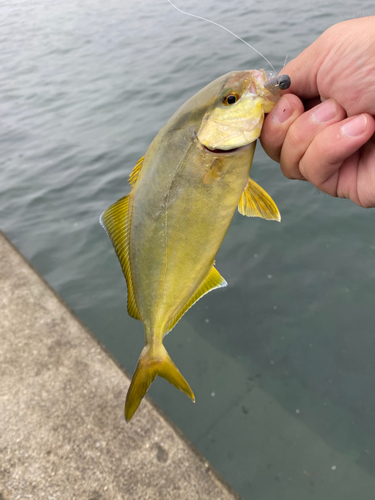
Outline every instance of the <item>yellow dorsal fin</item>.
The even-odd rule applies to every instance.
[[[190,307],[204,295],[214,289],[221,287],[227,286],[227,283],[223,277],[219,273],[216,268],[212,266],[211,270],[196,291],[188,301],[181,309],[171,320],[167,325],[166,333],[173,329],[176,324]]]
[[[105,229],[111,240],[119,260],[126,279],[128,291],[128,314],[137,319],[141,319],[139,311],[136,303],[130,266],[130,257],[129,240],[130,224],[129,195],[119,200],[102,213],[100,218],[100,222]]]
[[[132,188],[133,188],[138,178],[138,176],[143,164],[144,156],[137,162],[130,175],[128,180]]]
[[[245,188],[241,196],[238,207],[238,211],[243,215],[250,217],[258,217],[269,220],[281,221],[281,217],[278,209],[275,203],[263,188],[262,188],[254,181],[249,178]]]

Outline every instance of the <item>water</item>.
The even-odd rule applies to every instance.
[[[167,349],[193,388],[198,401],[195,405],[160,378],[149,393],[240,494],[246,499],[372,499],[375,482],[375,349],[374,332],[375,236],[373,229],[374,210],[363,210],[346,201],[323,196],[307,183],[287,181],[259,146],[252,170],[254,179],[272,195],[282,213],[282,224],[243,218],[237,213],[217,257],[217,268],[229,283],[229,288],[212,292],[195,305],[166,339]],[[214,26],[181,15],[164,1],[38,0],[31,2],[11,0],[0,5],[0,145],[1,149],[0,196],[1,227],[53,287],[130,372],[134,367],[143,343],[142,325],[126,314],[126,284],[98,217],[105,208],[128,192],[127,177],[160,128],[179,105],[210,81],[231,70],[266,66],[264,61],[240,42]],[[375,14],[372,2],[296,2],[182,1],[179,7],[220,22],[257,47],[280,69],[286,56],[294,57],[330,25],[355,16]]]

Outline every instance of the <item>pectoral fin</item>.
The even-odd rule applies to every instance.
[[[269,195],[254,181],[249,178],[245,188],[241,196],[238,207],[238,211],[243,215],[250,217],[258,217],[269,220],[275,220],[280,222],[281,218],[279,211],[275,203]]]

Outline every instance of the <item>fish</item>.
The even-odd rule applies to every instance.
[[[265,114],[270,112],[279,98],[274,78],[271,86],[265,70],[231,71],[213,81],[184,103],[160,130],[144,155],[135,166],[129,178],[131,192],[102,213],[100,220],[111,240],[126,279],[128,292],[127,307],[129,315],[144,323],[145,345],[140,355],[127,393],[125,405],[125,419],[129,423],[156,376],[163,377],[195,402],[195,396],[188,383],[170,357],[163,344],[163,339],[192,305],[210,291],[228,285],[215,266],[215,258],[237,208],[242,215],[280,221],[280,213],[274,201],[249,175],[257,140],[260,135]]]

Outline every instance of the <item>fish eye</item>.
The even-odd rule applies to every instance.
[[[231,94],[226,95],[223,100],[224,104],[231,105],[237,102],[238,98],[239,98],[238,94],[234,93],[229,93]]]

